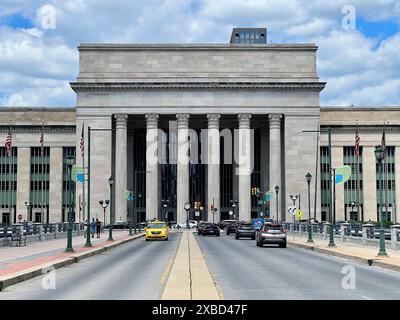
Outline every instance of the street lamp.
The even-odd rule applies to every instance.
[[[378,254],[378,256],[387,256],[387,253],[385,249],[385,237],[383,223],[382,201],[382,186],[380,183],[379,188],[379,200],[380,222],[380,248]],[[385,152],[381,145],[379,145],[375,147],[375,151],[374,151],[376,159],[378,162],[378,166],[380,174],[380,178],[379,181],[382,182],[382,161],[384,160],[385,156]]]
[[[25,200],[25,205],[27,209],[27,217],[26,219],[28,222],[29,218],[30,208],[32,205],[30,202],[26,201]]]
[[[68,170],[69,181],[68,196],[68,208],[69,206],[68,215],[68,221],[67,242],[67,246],[65,250],[65,252],[73,252],[74,250],[72,246],[72,212],[71,213],[72,205],[72,165],[73,167],[75,161],[75,157],[73,155],[69,154],[66,158],[66,162]]]
[[[99,203],[102,206],[103,210],[104,227],[105,225],[106,219],[105,214],[106,216],[106,208],[107,208],[109,204],[109,200],[100,200]]]
[[[187,201],[184,205],[184,209],[185,209],[187,214],[185,215],[187,216],[186,221],[186,226],[188,230],[189,228],[189,215],[190,203],[188,202]]]
[[[278,201],[279,197],[278,199],[279,190],[279,186],[277,185],[275,186],[276,200],[276,214],[278,224],[279,222],[279,214],[278,216],[279,210],[279,199]]]
[[[301,195],[295,194],[294,195],[290,195],[290,197],[293,202],[293,206],[296,207],[296,201],[299,197]],[[293,215],[293,222],[295,222],[295,212]]]
[[[312,236],[311,219],[310,199],[310,184],[312,177],[312,176],[309,172],[308,174],[307,172],[306,179],[308,186],[308,209],[309,213],[308,222],[308,238],[307,242],[313,242]]]
[[[236,212],[235,212],[237,207],[238,201],[239,200],[230,200],[231,205],[233,209],[232,212],[233,210],[233,218],[236,219]]]
[[[110,211],[110,217],[109,222],[110,220],[109,227],[109,236],[108,241],[113,241],[112,231],[113,227],[112,212],[112,204],[113,206],[112,199],[112,195],[114,180],[112,176],[109,177],[108,181],[110,188],[110,199],[109,204],[110,208],[109,213]]]

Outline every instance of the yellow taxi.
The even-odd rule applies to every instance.
[[[146,241],[152,240],[155,239],[159,239],[168,240],[168,228],[165,222],[163,221],[156,220],[152,220],[150,221],[149,221],[146,228],[145,229],[146,232],[145,237]]]

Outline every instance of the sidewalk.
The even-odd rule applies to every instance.
[[[27,243],[26,247],[0,247],[0,291],[6,287],[33,277],[42,274],[42,270],[50,267],[57,268],[76,262],[84,258],[103,252],[108,249],[115,247],[140,237],[144,236],[144,232],[138,233],[137,235],[129,236],[129,232],[124,230],[114,230],[113,235],[114,241],[107,241],[108,237],[108,231],[101,232],[101,238],[91,238],[92,247],[85,247],[86,239],[82,235],[73,237],[73,244],[74,252],[65,252],[67,239],[65,238]]]
[[[377,256],[379,249],[378,247],[366,247],[355,244],[346,243],[337,241],[335,243],[336,247],[328,247],[329,240],[313,239],[314,243],[307,243],[307,237],[300,237],[296,234],[293,239],[293,234],[288,233],[287,237],[288,245],[289,245],[319,252],[357,261],[363,263],[384,268],[400,271],[400,252],[391,250],[386,247],[386,251],[389,256],[387,257]]]

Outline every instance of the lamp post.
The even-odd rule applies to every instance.
[[[108,181],[110,188],[110,202],[109,200],[110,211],[109,209],[110,215],[109,232],[109,236],[108,241],[113,241],[112,231],[113,227],[113,223],[112,214],[113,214],[112,210],[113,206],[112,197],[113,186],[114,180],[112,176],[109,177]]]
[[[308,214],[309,212],[308,221],[308,238],[307,242],[313,242],[312,236],[311,219],[310,199],[310,184],[312,177],[313,176],[309,173],[307,173],[306,178],[306,179],[308,186]]]
[[[294,207],[296,207],[296,201],[299,197],[300,196],[296,194],[294,195],[290,195],[290,197],[293,202]],[[293,222],[295,222],[295,214],[293,214]]]
[[[383,223],[382,199],[382,185],[380,182],[379,189],[379,202],[380,224],[380,246],[378,254],[378,256],[387,256],[387,253],[385,249],[385,239]],[[384,160],[385,156],[384,150],[381,145],[379,145],[375,147],[375,151],[374,151],[376,159],[378,162],[378,166],[380,174],[380,176],[379,180],[381,183],[382,179],[382,161]]]
[[[278,201],[279,197],[278,199],[279,190],[279,186],[277,185],[275,186],[276,200],[276,214],[278,224],[279,222],[279,199]]]
[[[189,215],[190,203],[188,202],[187,201],[184,205],[184,209],[185,209],[187,214],[186,217],[186,226],[188,230],[189,228]]]
[[[32,204],[30,202],[26,201],[25,204],[25,205],[27,209],[27,216],[26,220],[29,221],[29,218],[30,208]]]
[[[107,208],[109,204],[109,200],[100,200],[99,203],[102,206],[103,210],[103,218],[104,224],[105,226],[106,216],[105,218],[106,212],[106,208]]]
[[[68,221],[67,242],[67,246],[65,250],[65,252],[73,252],[74,250],[72,246],[72,213],[71,208],[72,210],[72,167],[74,164],[75,160],[74,156],[69,154],[66,158],[66,161],[68,169],[69,184],[68,193]]]
[[[351,214],[353,213],[355,205],[357,205],[353,202],[350,203],[351,207],[351,211],[349,219],[350,218],[349,220],[351,220]],[[346,217],[345,221],[346,219],[346,223],[348,219]],[[358,221],[358,217],[357,215],[357,219]]]
[[[238,201],[239,200],[230,200],[231,205],[233,209],[232,212],[233,210],[233,218],[236,219],[236,212],[235,212],[237,207]]]

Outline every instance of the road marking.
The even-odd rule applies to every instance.
[[[361,297],[367,300],[375,300],[366,296],[363,296]]]

